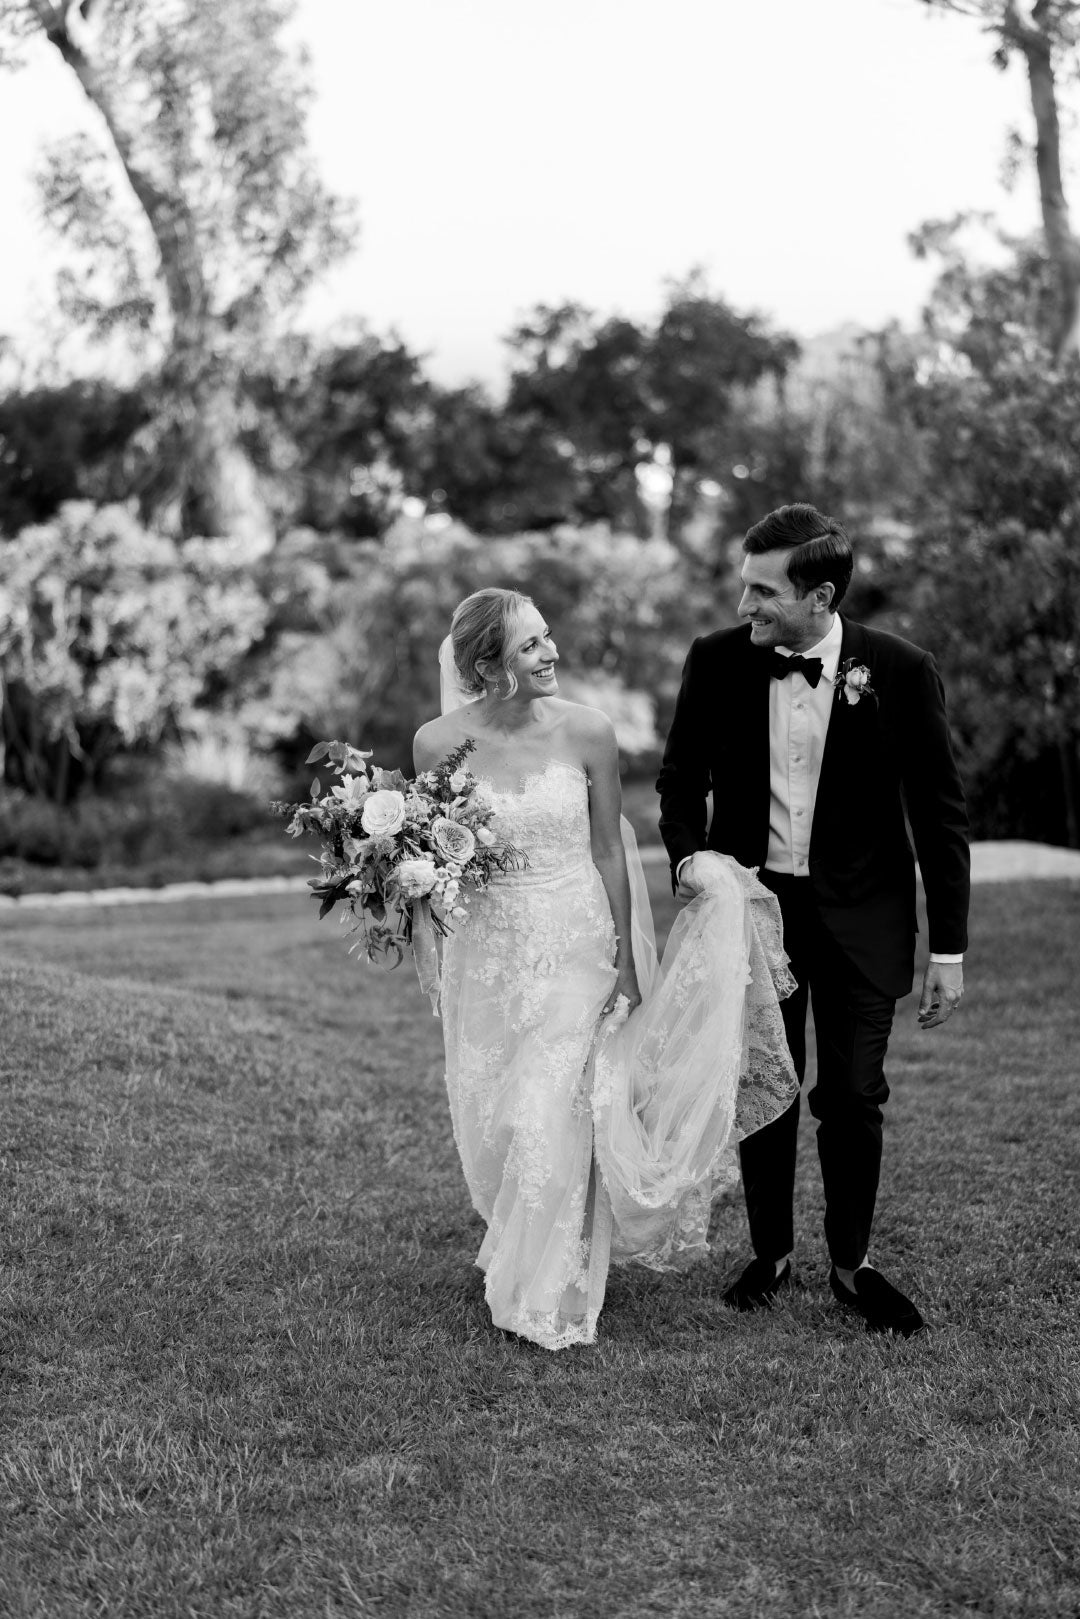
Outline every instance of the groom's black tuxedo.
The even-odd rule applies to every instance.
[[[957,955],[966,948],[969,863],[964,797],[950,742],[942,684],[931,656],[898,637],[843,619],[840,663],[866,666],[873,694],[851,705],[838,695],[832,702],[812,818],[808,877],[760,872],[781,902],[787,947],[800,989],[782,1008],[800,1079],[804,1068],[807,997],[813,997],[818,1050],[818,1082],[809,1104],[817,1119],[827,1206],[826,1228],[834,1263],[853,1268],[865,1256],[881,1160],[881,1105],[889,1094],[882,1067],[896,999],[911,990],[916,930],[915,866],[904,817],[910,823],[926,895],[930,950]],[[751,644],[749,625],[704,636],[690,650],[657,785],[661,800],[660,829],[675,871],[681,860],[706,847],[728,854],[745,866],[763,868],[770,848],[770,651]],[[744,1143],[743,1166],[752,1237],[760,1258],[779,1259],[792,1247],[791,1210],[798,1103],[790,1113]],[[707,818],[707,794],[714,798],[711,824]]]
[[[809,883],[825,927],[873,984],[896,999],[912,987],[916,922],[914,862],[905,826],[906,805],[926,893],[930,950],[956,955],[966,948],[969,865],[964,797],[950,742],[941,682],[931,656],[900,638],[842,618],[841,668],[849,659],[868,668],[874,695],[851,705],[837,697],[830,717],[812,824]],[[771,653],[751,645],[749,625],[703,637],[691,647],[658,782],[661,799],[660,830],[675,869],[683,858],[705,847],[729,854],[748,868],[764,865],[769,841],[770,783],[769,701]],[[706,833],[706,795],[712,789],[714,815]]]

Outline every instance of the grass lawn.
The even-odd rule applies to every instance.
[[[300,896],[0,916],[0,1075],[4,1106],[0,1300],[0,1614],[22,1616],[467,1616],[471,1619],[756,1616],[1076,1615],[1080,1610],[1080,996],[1080,887],[1045,883],[977,889],[967,1004],[944,1031],[920,1033],[906,1001],[894,1036],[885,1168],[874,1252],[883,1268],[914,1287],[935,1331],[907,1344],[872,1338],[836,1313],[827,1295],[819,1181],[808,1127],[798,1183],[801,1287],[769,1316],[735,1317],[720,1305],[721,1288],[748,1253],[739,1198],[717,1208],[713,1259],[681,1278],[615,1273],[597,1347],[551,1355],[491,1331],[473,1258],[481,1237],[455,1158],[442,1086],[440,1032],[409,973],[361,970]],[[659,910],[671,916],[664,872],[654,872]]]

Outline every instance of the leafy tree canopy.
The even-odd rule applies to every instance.
[[[1045,339],[1036,323],[1041,292],[1047,281],[1046,257],[1038,245],[1022,244],[1010,266],[984,271],[965,262],[953,233],[945,234],[945,273],[926,313],[931,343],[892,373],[896,409],[907,411],[919,432],[923,480],[914,507],[914,535],[900,567],[905,608],[899,625],[936,651],[947,672],[962,757],[978,828],[985,835],[1024,835],[1080,845],[1080,358],[1069,357],[1055,369],[1046,363]]]
[[[733,410],[763,378],[781,382],[800,351],[793,337],[772,331],[760,315],[737,313],[711,292],[698,272],[669,285],[666,305],[656,324],[638,324],[624,317],[601,318],[582,306],[538,307],[509,337],[513,372],[504,416],[537,445],[555,498],[565,518],[605,517],[625,523],[635,517],[634,468],[660,444],[668,446],[675,472],[674,507],[688,506],[691,486],[702,476],[727,475],[733,447]]]
[[[77,380],[55,387],[41,387],[0,397],[0,534],[12,535],[31,524],[47,520],[68,500],[87,499],[103,505],[125,499],[139,483],[138,440],[151,418],[150,402],[139,388],[124,389],[102,380]]]
[[[295,8],[289,0],[0,0],[0,36],[10,47],[44,38],[62,56],[98,114],[95,129],[51,146],[42,169],[42,191],[47,213],[70,251],[60,290],[67,314],[101,335],[122,328],[137,335],[141,354],[161,354],[160,459],[172,470],[173,502],[185,533],[229,533],[267,543],[266,511],[239,442],[238,378],[271,341],[315,278],[351,242],[349,212],[321,185],[305,140],[309,94],[302,57],[285,44],[284,32]]]

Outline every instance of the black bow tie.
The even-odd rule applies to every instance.
[[[789,657],[773,650],[771,661],[771,673],[773,677],[782,679],[795,672],[801,672],[812,688],[816,688],[821,678],[823,670],[823,661],[817,658],[806,658],[798,654]]]

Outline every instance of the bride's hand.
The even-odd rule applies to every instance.
[[[616,981],[604,1005],[601,1016],[607,1016],[614,1008],[620,997],[625,998],[628,1003],[628,1014],[640,1005],[642,999],[638,985],[635,968],[631,966],[618,968]]]

